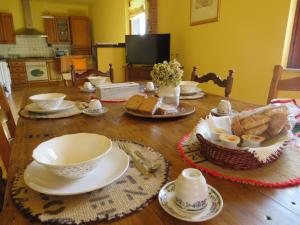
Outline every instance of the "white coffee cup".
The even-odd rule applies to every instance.
[[[84,82],[83,87],[84,89],[89,90],[93,88],[91,83],[89,82]]]
[[[88,108],[90,110],[99,110],[103,107],[102,106],[101,102],[97,99],[93,99],[91,100],[90,100]]]
[[[218,105],[217,110],[219,113],[224,114],[231,114],[232,110],[232,109],[230,101],[226,100],[221,100]]]
[[[183,170],[176,180],[175,193],[176,197],[175,198],[176,206],[180,209],[187,212],[194,212],[196,213],[203,209],[207,206],[208,188],[205,178],[199,170],[192,168],[188,168]]]
[[[149,91],[153,91],[154,90],[154,86],[153,82],[147,82],[146,85],[146,90]]]

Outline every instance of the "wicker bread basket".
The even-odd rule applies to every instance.
[[[234,149],[227,148],[213,143],[204,138],[201,134],[197,133],[196,135],[201,145],[200,150],[201,154],[211,162],[220,166],[230,168],[236,170],[241,170],[254,169],[270,163],[275,161],[279,158],[283,151],[283,147],[287,145],[287,142],[284,142],[281,146],[276,152],[276,154],[271,155],[266,162],[262,162],[257,159],[253,154],[249,152],[244,150]]]

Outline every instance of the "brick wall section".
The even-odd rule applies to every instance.
[[[157,11],[158,13],[157,6],[157,0],[149,0],[149,11],[148,28],[148,32],[149,34],[153,34],[157,33]]]

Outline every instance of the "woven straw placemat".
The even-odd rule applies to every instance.
[[[206,159],[200,154],[200,150],[201,146],[198,140],[193,137],[192,134],[187,134],[179,141],[178,145],[178,149],[180,154],[184,161],[185,161],[193,167],[197,168],[202,171],[213,176],[232,181],[246,184],[250,184],[259,186],[272,187],[284,187],[300,185],[300,149],[292,146],[293,142],[289,146],[285,147],[285,149],[283,153],[278,160],[259,168],[251,170],[237,170],[227,169],[220,166],[214,164],[210,162]]]
[[[85,224],[93,222],[106,222],[116,220],[122,218],[146,207],[151,200],[155,198],[162,186],[166,183],[168,176],[169,164],[161,154],[148,147],[131,142],[126,142],[128,147],[141,152],[147,158],[161,164],[161,167],[149,177],[142,175],[134,166],[132,162],[124,175],[116,181],[109,185],[101,189],[91,192],[83,194],[70,196],[51,196],[35,192],[25,185],[23,178],[24,171],[20,171],[16,176],[12,186],[11,192],[12,198],[16,206],[32,221],[37,221],[49,224]],[[113,141],[113,147],[118,149],[118,143],[123,141]]]
[[[32,112],[28,111],[25,109],[24,108],[20,110],[19,115],[26,118],[35,119],[54,119],[70,117],[76,115],[81,114],[83,109],[86,107],[87,107],[87,103],[83,102],[75,102],[75,106],[69,109],[56,112],[52,113],[40,113]]]

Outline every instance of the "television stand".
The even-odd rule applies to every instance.
[[[137,81],[148,80],[152,80],[150,73],[151,73],[153,66],[153,65],[132,64],[131,64],[129,64],[125,66],[125,80],[128,81]]]

